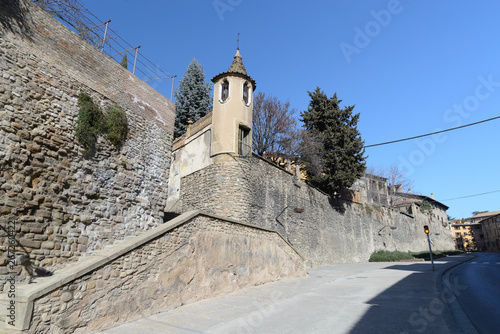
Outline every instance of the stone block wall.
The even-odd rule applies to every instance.
[[[236,158],[230,161],[212,164],[198,171],[181,178],[180,193],[180,197],[182,201],[182,212],[195,209],[209,212],[240,220],[249,223],[251,222],[248,216],[249,204],[251,200],[249,197],[249,183],[245,176],[245,170],[241,161]]]
[[[31,324],[28,333],[87,333],[150,315],[222,293],[227,293],[245,287],[277,280],[281,278],[305,275],[305,266],[302,258],[276,233],[207,215],[198,215],[193,219],[157,238],[137,248],[102,267],[35,300]]]
[[[0,116],[0,225],[4,227],[11,221],[15,226],[15,237],[19,244],[15,252],[28,252],[34,265],[53,269],[114,241],[161,224],[166,198],[164,189],[167,185],[175,109],[172,103],[118,64],[84,41],[49,15],[30,2],[19,1],[22,14],[9,13],[6,2],[0,4]],[[126,142],[118,151],[103,138],[98,139],[96,154],[87,155],[75,138],[75,128],[78,115],[77,97],[79,92],[86,92],[105,110],[117,104],[127,115],[129,127]],[[5,231],[0,230],[0,275],[6,274],[6,255],[8,240]],[[9,20],[6,14],[13,15],[16,19]]]
[[[335,202],[326,194],[298,179],[290,173],[256,156],[249,158],[234,158],[232,162],[217,163],[181,179],[181,197],[183,204],[183,210],[200,209],[229,216],[249,223],[279,231],[296,247],[313,266],[345,262],[366,262],[373,251],[378,250],[423,251],[427,250],[427,242],[423,229],[423,225],[430,225],[434,249],[455,249],[450,231],[444,228],[439,221],[419,213],[415,216],[409,216],[393,209],[376,205],[367,205],[342,201]]]

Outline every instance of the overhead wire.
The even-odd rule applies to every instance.
[[[471,123],[443,130],[433,132],[415,136],[395,140],[374,144],[361,146],[360,148],[349,148],[322,152],[318,152],[308,153],[300,156],[314,155],[332,153],[339,152],[343,152],[353,150],[368,148],[386,145],[406,141],[412,140],[428,136],[430,136],[442,133],[456,130],[472,126],[491,121],[498,119],[500,119],[500,115],[495,117]]]
[[[456,200],[461,199],[473,197],[485,195],[489,194],[494,193],[500,192],[500,190],[496,190],[494,191],[486,192],[477,194],[462,196],[463,197],[459,197],[448,199],[440,200],[441,202],[448,201]]]

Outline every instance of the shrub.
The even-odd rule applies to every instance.
[[[450,250],[444,251],[438,250],[432,252],[434,260],[435,259],[441,257],[462,254],[463,252],[459,250]],[[412,253],[414,257],[419,259],[423,259],[426,261],[430,261],[430,255],[429,251],[425,251],[423,252]]]
[[[421,201],[423,202],[419,202],[420,206],[420,211],[423,213],[428,212],[429,215],[432,215],[433,211],[432,207],[430,203],[426,201]]]
[[[106,116],[105,123],[106,133],[106,138],[118,149],[120,148],[127,135],[127,131],[128,123],[126,115],[118,106],[113,106],[109,111]]]
[[[79,142],[83,145],[86,150],[94,150],[98,135],[102,129],[102,120],[103,116],[97,105],[93,101],[91,97],[85,93],[81,92],[78,97],[79,114],[78,116],[76,130],[76,136]]]
[[[430,261],[430,254],[428,251],[418,252],[408,252],[392,251],[380,250],[371,254],[369,262],[391,262],[403,260],[418,259],[422,259],[426,261]],[[443,251],[437,250],[439,251],[433,251],[433,259],[445,256],[456,255],[464,252],[457,250],[451,250]]]
[[[392,251],[380,250],[371,254],[369,261],[370,262],[390,262],[404,260],[409,259],[413,259],[414,257],[409,253],[397,251]]]
[[[105,137],[113,144],[116,149],[119,149],[126,137],[128,125],[126,114],[117,106],[112,107],[105,116],[103,114],[90,96],[82,92],[78,97],[79,114],[77,119],[76,134],[77,139],[84,147],[88,151],[95,151],[97,139],[99,134],[105,134]]]

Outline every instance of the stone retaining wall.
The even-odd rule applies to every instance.
[[[9,12],[9,2],[0,4],[0,139],[0,225],[6,227],[9,221],[15,223],[15,236],[22,246],[15,249],[20,253],[28,252],[34,264],[51,270],[124,237],[161,224],[166,195],[175,109],[172,103],[128,71],[93,47],[29,1],[13,1],[22,5],[19,14]],[[78,115],[77,97],[79,92],[86,92],[105,110],[116,104],[126,113],[129,125],[127,139],[122,148],[118,151],[103,138],[98,139],[96,154],[87,155],[75,137],[75,128]],[[0,276],[6,274],[6,253],[8,241],[4,231],[0,229]],[[17,267],[16,274],[22,269]]]
[[[367,261],[374,250],[426,251],[428,248],[423,226],[429,225],[432,233],[431,238],[434,248],[443,250],[454,249],[451,231],[442,227],[441,222],[419,212],[413,217],[390,208],[374,205],[366,205],[342,201],[334,202],[329,196],[300,180],[290,173],[256,156],[249,158],[233,158],[232,161],[215,164],[181,179],[181,198],[184,210],[200,209],[218,214],[223,214],[253,224],[276,230],[283,234],[305,257],[314,266],[336,263]]]

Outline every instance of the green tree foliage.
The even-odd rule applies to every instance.
[[[318,86],[314,92],[308,92],[311,99],[307,111],[301,112],[302,121],[306,130],[316,136],[322,143],[322,152],[323,173],[316,173],[308,155],[304,155],[304,163],[309,182],[332,195],[341,190],[349,187],[364,174],[366,167],[363,144],[360,133],[357,129],[359,114],[353,114],[354,105],[340,108],[339,104],[343,100],[338,100],[336,92],[330,99]]]
[[[430,215],[432,215],[433,211],[432,206],[429,202],[425,201],[421,201],[423,202],[419,202],[420,206],[420,210],[422,213],[426,213],[426,212]]]
[[[127,53],[125,53],[120,63],[120,65],[126,69],[128,68],[128,66]]]
[[[103,116],[97,105],[93,101],[91,97],[85,93],[81,92],[78,97],[79,114],[78,116],[76,130],[76,136],[79,142],[83,145],[86,150],[94,150],[98,135],[102,130],[102,124]]]
[[[211,85],[205,81],[205,75],[203,71],[203,67],[194,58],[179,84],[178,90],[175,91],[175,99],[176,113],[174,134],[174,138],[181,136],[186,130],[188,122],[191,118],[195,122],[210,112],[212,107],[211,89]]]
[[[126,115],[118,106],[113,106],[108,112],[105,119],[105,123],[106,137],[115,147],[115,148],[119,149],[126,137],[127,133],[128,123]]]

